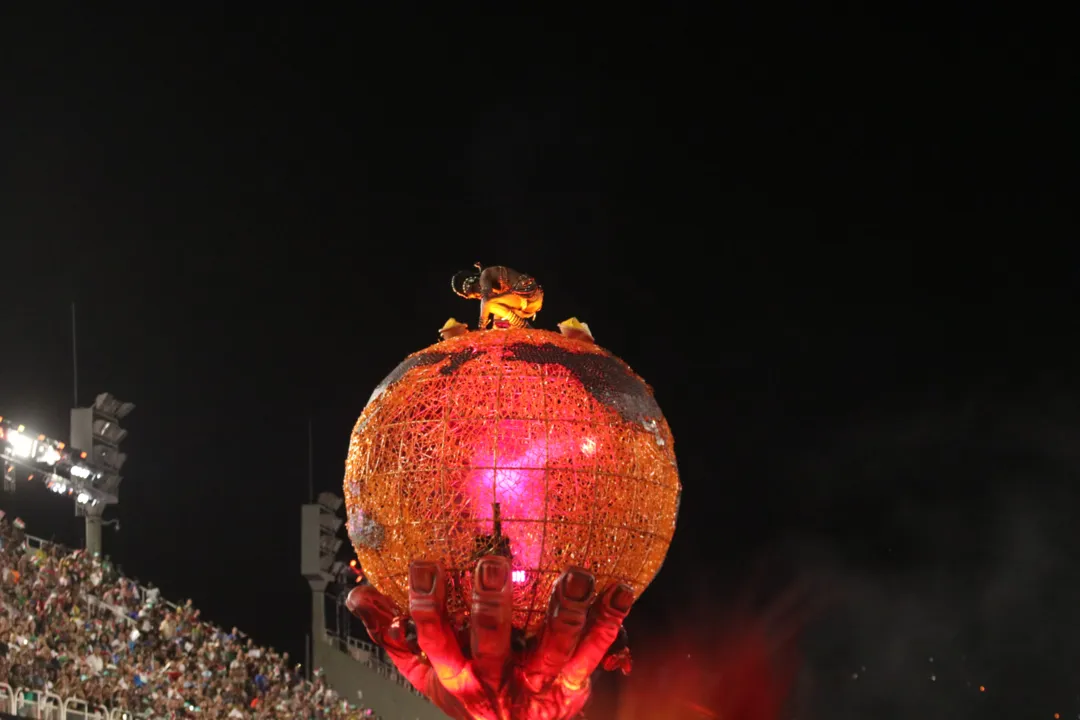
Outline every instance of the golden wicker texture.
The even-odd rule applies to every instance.
[[[466,618],[472,570],[479,555],[498,550],[498,535],[512,558],[515,626],[532,635],[541,626],[554,581],[570,564],[587,567],[597,576],[598,590],[623,581],[641,593],[659,570],[673,535],[681,489],[670,430],[648,387],[627,365],[594,344],[537,329],[497,329],[465,333],[411,355],[377,388],[354,428],[347,459],[344,485],[350,535],[367,579],[402,607],[407,607],[407,567],[413,559],[441,560],[451,577],[450,609],[459,622]],[[495,534],[495,502],[498,506],[500,533]]]

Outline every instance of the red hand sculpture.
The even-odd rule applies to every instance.
[[[362,620],[371,638],[386,650],[399,670],[443,711],[457,720],[567,720],[579,714],[590,694],[589,678],[608,652],[634,600],[633,591],[625,585],[616,585],[597,599],[593,574],[581,568],[569,568],[557,581],[549,606],[547,621],[537,641],[516,652],[511,647],[512,590],[510,562],[501,556],[482,557],[476,568],[467,643],[460,642],[446,609],[446,578],[440,565],[422,561],[411,563],[408,617],[370,585],[353,589],[347,600],[348,608]],[[406,638],[409,616],[415,625],[417,649]]]

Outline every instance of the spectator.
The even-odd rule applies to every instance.
[[[317,671],[309,683],[290,663],[288,654],[260,647],[233,627],[229,634],[203,621],[190,600],[175,609],[163,601],[156,587],[142,592],[136,583],[120,575],[109,561],[47,543],[33,550],[27,546],[20,521],[10,525],[0,514],[0,682],[32,692],[48,691],[64,698],[77,697],[94,706],[121,708],[144,718],[253,718],[257,720],[342,720],[373,717],[366,708],[339,697]]]

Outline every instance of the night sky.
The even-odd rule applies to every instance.
[[[71,302],[77,303],[80,403],[105,390],[134,403],[118,516],[122,531],[105,530],[105,548],[128,572],[204,609],[204,616],[302,656],[309,595],[299,572],[299,505],[307,500],[307,423],[313,421],[315,489],[340,491],[349,433],[372,389],[403,356],[430,343],[448,316],[475,323],[475,305],[450,294],[449,276],[481,260],[534,274],[547,292],[540,328],[575,315],[652,385],[674,431],[684,486],[679,528],[666,566],[630,617],[630,637],[655,650],[664,632],[701,646],[686,663],[702,662],[719,642],[711,632],[738,597],[806,587],[808,624],[795,703],[802,719],[1068,717],[1080,715],[1080,347],[1076,297],[1077,61],[1060,18],[929,13],[861,15],[816,5],[811,12],[664,9],[663,15],[439,12],[394,2],[346,14],[260,10],[251,5],[139,16],[35,6],[35,18],[6,7],[0,14],[0,286],[7,307],[0,337],[0,414],[65,440],[72,397]],[[82,542],[71,504],[27,482],[0,504],[23,515],[32,533]]]

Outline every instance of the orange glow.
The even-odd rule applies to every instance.
[[[370,584],[403,607],[407,605],[407,567],[413,558],[442,561],[451,580],[450,612],[467,613],[475,558],[494,533],[494,504],[498,502],[502,537],[509,542],[514,581],[514,625],[533,635],[542,622],[554,581],[568,565],[585,566],[596,575],[598,593],[620,581],[630,585],[639,596],[659,570],[673,536],[680,489],[671,433],[647,385],[622,362],[597,345],[544,330],[512,329],[471,332],[443,341],[411,356],[377,389],[354,429],[346,464],[344,488],[351,539]]]
[[[979,687],[979,691],[981,692],[985,692],[985,686],[980,685]]]
[[[87,457],[87,453],[84,451],[80,453],[80,457],[81,459],[85,459]]]
[[[705,591],[697,599],[685,596],[669,617],[632,633],[635,655],[633,675],[618,687],[613,716],[618,720],[780,720],[797,716],[790,704],[801,664],[799,648],[801,632],[816,612],[794,593],[777,599],[767,608],[756,607],[758,596],[750,593],[733,607]],[[681,625],[692,630],[671,632]]]
[[[710,720],[720,720],[720,716],[711,710],[691,701],[685,701],[685,706],[699,715]]]

